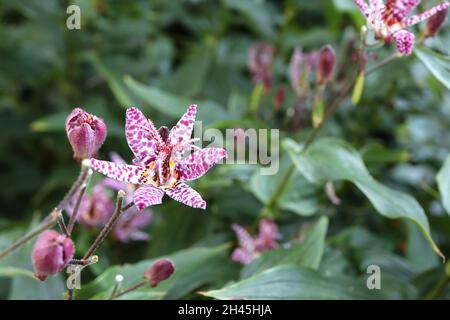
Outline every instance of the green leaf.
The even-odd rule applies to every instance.
[[[107,82],[112,92],[116,98],[119,103],[123,108],[127,108],[133,106],[138,106],[139,104],[136,98],[125,85],[122,79],[116,74],[107,67],[98,57],[98,56],[92,53],[93,54],[86,54],[86,58],[94,67],[97,71]]]
[[[206,284],[216,282],[220,277],[221,273],[226,272],[231,263],[228,254],[229,244],[208,248],[195,248],[183,250],[163,257],[172,259],[176,265],[175,272],[169,279],[161,283],[157,288],[144,287],[137,292],[141,292],[156,295],[160,292],[167,292],[162,298],[169,299],[177,299]],[[82,286],[81,290],[77,291],[77,297],[84,299],[94,298],[95,299],[104,298],[110,294],[114,284],[114,279],[117,274],[123,275],[124,279],[122,286],[124,288],[130,287],[142,279],[144,272],[158,259],[145,260],[135,264],[128,264],[120,266],[112,266],[90,283]]]
[[[272,37],[275,35],[274,24],[274,20],[273,18],[274,14],[274,10],[269,8],[266,1],[256,0],[248,0],[244,1],[238,0],[223,0],[226,6],[239,12],[246,16],[246,21],[250,22],[255,31],[258,32],[267,37]]]
[[[325,183],[329,181],[342,180],[347,180],[355,184],[369,199],[377,211],[382,215],[389,218],[409,218],[417,224],[435,252],[443,258],[443,256],[431,237],[429,223],[424,211],[416,200],[412,197],[404,193],[394,190],[383,185],[374,179],[370,174],[364,164],[359,153],[347,143],[341,140],[332,138],[324,138],[313,143],[307,151],[303,153],[300,146],[294,140],[285,140],[284,146],[291,156],[297,169],[308,179],[313,182],[320,183]]]
[[[437,184],[441,195],[443,205],[448,214],[450,215],[450,156],[448,156],[444,163],[444,164],[438,173],[436,177]]]
[[[313,270],[298,266],[292,265],[284,265],[275,267],[251,277],[218,290],[214,290],[202,293],[203,295],[219,299],[233,300],[238,299],[258,299],[279,300],[310,299],[362,299],[381,298],[384,296],[377,290],[372,291],[367,289],[365,279],[353,279],[341,276],[326,277],[318,272]]]
[[[448,89],[450,89],[450,56],[445,56],[423,46],[416,46],[414,51],[417,56],[424,64],[435,77]]]
[[[303,216],[311,216],[317,212],[318,206],[316,195],[318,188],[307,180],[299,171],[289,172],[289,166],[292,165],[292,160],[287,157],[283,157],[279,164],[279,169],[276,175],[262,175],[259,170],[256,170],[250,181],[250,188],[253,193],[261,202],[267,206],[271,205],[277,197],[276,206],[281,209],[288,210]],[[280,193],[279,189],[285,180],[286,184]]]
[[[321,217],[305,234],[303,241],[296,243],[289,248],[281,248],[265,252],[264,254],[242,269],[241,278],[246,278],[260,272],[275,266],[290,264],[301,266],[317,270],[321,262],[325,246],[325,238],[328,225],[328,217]]]
[[[36,279],[33,272],[29,270],[21,268],[4,266],[0,266],[0,277],[28,277],[33,279],[36,280]]]
[[[139,82],[128,76],[126,76],[124,81],[133,93],[145,103],[142,107],[143,113],[151,113],[152,109],[156,110],[171,117],[178,118],[183,115],[189,105],[195,102],[198,106],[198,113],[197,120],[200,120],[207,124],[219,119],[230,119],[231,115],[226,112],[224,108],[212,101],[198,101],[179,97],[155,87],[149,87]]]
[[[65,127],[65,122],[68,115],[68,113],[66,112],[60,112],[62,113],[58,113],[47,116],[42,117],[32,122],[30,125],[31,130],[35,131],[36,132],[44,132],[63,131]]]
[[[364,72],[360,72],[357,78],[353,91],[351,100],[353,105],[357,105],[360,101],[363,92],[365,81],[365,74]]]
[[[411,157],[410,153],[406,150],[398,149],[389,149],[378,143],[369,143],[361,150],[361,154],[363,159],[365,163],[398,163],[408,161]]]
[[[210,47],[205,45],[199,45],[194,47],[187,57],[185,61],[174,74],[169,77],[162,80],[160,84],[161,89],[182,96],[191,97],[199,93],[202,89],[206,80],[206,77],[211,66],[212,58],[212,51]]]

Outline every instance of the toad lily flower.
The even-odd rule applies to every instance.
[[[450,1],[443,2],[429,9],[422,13],[408,17],[409,14],[420,4],[420,0],[387,0],[386,6],[382,0],[368,0],[368,4],[366,0],[354,0],[366,18],[369,28],[374,29],[376,37],[388,43],[393,39],[396,41],[397,48],[399,52],[405,55],[411,54],[415,39],[414,34],[405,29],[428,19],[441,11],[446,10],[450,5]]]
[[[158,131],[151,120],[146,118],[138,108],[129,108],[126,113],[126,124],[125,128],[126,136],[129,146],[135,156],[134,165],[120,164],[91,158],[91,167],[110,178],[124,182],[141,185],[134,193],[133,200],[136,206],[140,211],[149,206],[161,203],[164,193],[175,200],[195,208],[206,209],[206,203],[196,191],[188,186],[185,182],[196,179],[202,176],[215,164],[223,158],[227,158],[227,151],[221,148],[208,148],[202,149],[194,145],[195,139],[191,139],[197,109],[196,105],[191,105],[175,126],[170,130],[166,127],[161,127]],[[183,158],[184,152],[196,150],[191,154]]]

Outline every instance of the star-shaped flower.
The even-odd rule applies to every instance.
[[[422,13],[408,17],[409,14],[420,4],[420,0],[388,0],[385,6],[383,0],[354,0],[366,18],[369,27],[374,29],[376,37],[382,39],[388,44],[393,38],[396,42],[398,51],[405,55],[411,54],[415,39],[414,34],[405,29],[428,19],[437,13],[450,7],[450,1],[443,2],[429,9]]]
[[[157,130],[151,120],[146,118],[138,108],[129,108],[126,113],[126,120],[125,133],[130,148],[135,156],[134,165],[120,164],[91,158],[91,168],[115,180],[141,185],[134,193],[133,202],[140,211],[149,206],[161,203],[164,193],[175,200],[195,208],[206,209],[206,203],[196,191],[188,186],[185,182],[196,179],[202,176],[215,164],[222,159],[227,157],[227,151],[221,148],[208,148],[202,149],[194,145],[195,139],[191,139],[197,109],[196,105],[191,105],[175,126],[170,130],[166,127],[162,127]],[[193,150],[195,151],[183,158],[184,152]]]

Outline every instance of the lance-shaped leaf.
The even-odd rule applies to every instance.
[[[341,140],[333,138],[325,138],[314,142],[306,152],[302,152],[302,147],[292,140],[287,140],[282,143],[291,156],[297,169],[310,181],[323,184],[328,181],[343,180],[347,180],[355,184],[369,199],[377,211],[382,215],[389,218],[406,218],[410,219],[416,223],[436,253],[444,258],[441,252],[431,237],[429,223],[424,211],[418,202],[412,197],[404,193],[385,186],[377,181],[371,176],[363,162],[360,155],[355,149],[345,142]]]
[[[433,75],[448,89],[450,89],[450,56],[445,56],[434,51],[428,48],[421,46],[415,48],[415,53],[417,56],[424,64]]]
[[[368,290],[366,286],[366,278],[356,279],[350,278],[343,276],[326,277],[319,272],[295,265],[284,265],[272,268],[256,275],[220,289],[206,292],[201,292],[200,294],[222,300],[248,299],[257,300],[261,299],[274,300],[320,299],[379,299],[388,298],[379,290]]]
[[[241,274],[241,278],[245,278],[275,266],[289,264],[293,264],[314,269],[318,268],[322,259],[325,247],[325,238],[328,225],[328,217],[321,217],[317,222],[308,229],[302,241],[294,244],[289,248],[280,248],[264,252],[261,256],[248,265],[243,268]]]

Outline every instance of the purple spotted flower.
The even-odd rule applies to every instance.
[[[222,159],[227,157],[227,151],[221,148],[208,148],[202,149],[194,145],[195,140],[191,138],[197,109],[196,105],[191,105],[175,126],[170,130],[166,127],[161,127],[158,131],[151,120],[147,119],[138,108],[129,108],[126,113],[126,124],[125,128],[126,136],[129,146],[135,156],[134,165],[118,164],[113,162],[103,161],[91,158],[91,168],[113,179],[141,186],[133,194],[133,202],[140,211],[149,206],[161,203],[164,194],[191,207],[205,209],[207,204],[196,191],[188,186],[185,182],[196,179],[202,176],[215,164]],[[195,151],[183,158],[184,152],[195,150]]]
[[[428,19],[441,11],[445,10],[450,6],[450,2],[446,1],[439,4],[429,9],[422,13],[408,17],[409,14],[420,4],[420,0],[387,0],[386,4],[381,0],[354,0],[366,18],[369,27],[375,30],[375,36],[379,39],[383,39],[387,44],[393,39],[396,43],[398,51],[405,55],[410,55],[415,41],[415,35],[405,29]]]
[[[236,224],[232,224],[232,228],[235,233],[239,243],[239,247],[234,250],[232,254],[232,260],[240,263],[244,265],[248,264],[260,255],[264,251],[270,250],[278,247],[277,241],[281,236],[278,232],[278,228],[274,221],[266,219],[260,220],[258,235],[253,237],[241,226]]]
[[[112,230],[112,234],[115,239],[121,242],[138,241],[146,241],[150,239],[150,236],[145,232],[140,229],[150,224],[153,217],[152,211],[148,208],[142,211],[140,211],[134,206],[123,213],[120,217]],[[129,202],[133,201],[133,195],[139,186],[109,178],[105,178],[102,182],[103,185],[115,190],[124,190],[126,194],[125,202]],[[111,153],[110,158],[115,164],[126,165],[126,162],[116,153]]]

